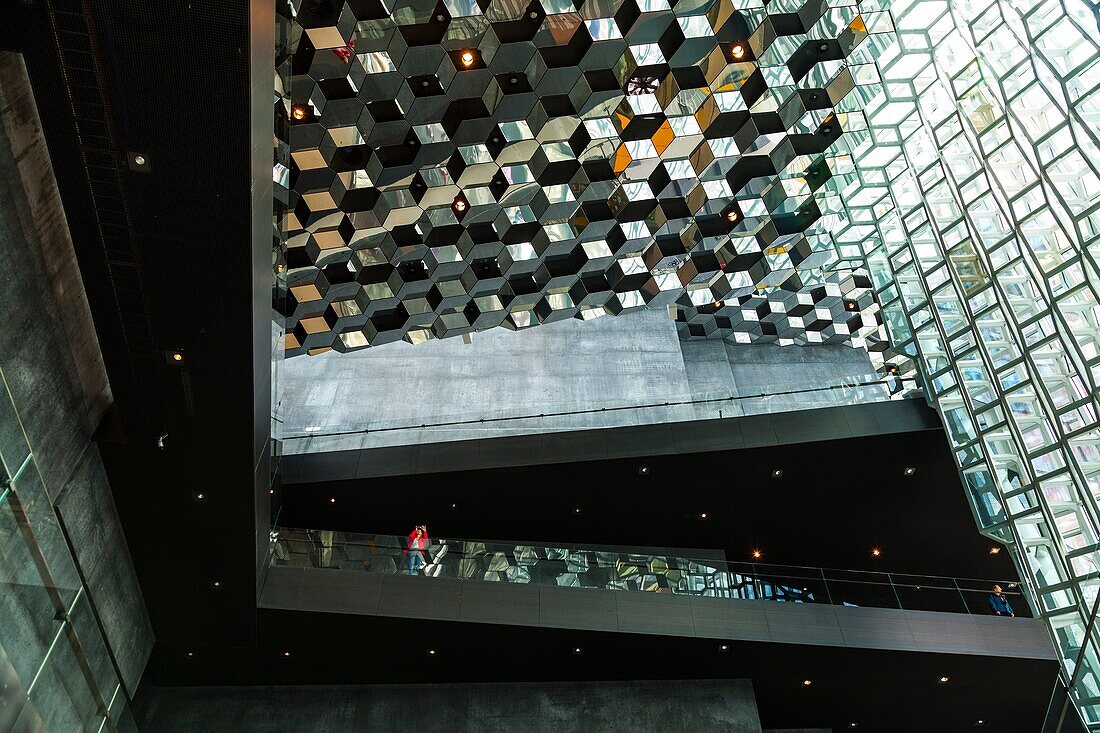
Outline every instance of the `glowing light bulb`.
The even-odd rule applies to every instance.
[[[473,52],[469,50],[465,50],[460,55],[460,60],[463,66],[469,67],[473,65],[475,61],[475,56]]]
[[[307,111],[305,107],[301,105],[294,105],[292,108],[292,115],[293,119],[298,120],[304,120],[307,115]]]
[[[730,47],[731,56],[736,59],[740,59],[744,57],[746,52],[745,46],[741,43],[735,43]]]

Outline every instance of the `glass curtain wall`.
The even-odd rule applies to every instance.
[[[885,3],[895,32],[875,34],[853,62],[853,75],[878,78],[878,84],[859,85],[846,110],[839,169],[829,184],[842,206],[833,212],[832,230],[843,255],[865,260],[871,269],[895,350],[923,374],[928,398],[940,412],[979,526],[986,534],[1008,545],[1025,579],[1033,608],[1049,625],[1075,700],[1091,730],[1100,730],[1100,660],[1096,648],[1100,626],[1091,625],[1098,595],[1098,523],[1100,519],[1100,429],[1097,381],[1100,376],[1100,312],[1096,255],[1100,247],[1100,33],[1095,2],[1010,0],[961,2],[903,0]]]
[[[64,524],[53,506],[7,388],[4,374],[0,369],[0,620],[0,730],[53,731],[136,731],[126,693],[73,556]]]

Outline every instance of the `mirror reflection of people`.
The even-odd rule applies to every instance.
[[[425,551],[428,546],[429,539],[426,525],[417,525],[408,536],[407,546],[405,550],[406,558],[406,575],[418,575],[425,564]]]
[[[1000,616],[1006,616],[1013,617],[1014,613],[1007,597],[1003,594],[1001,586],[995,584],[992,589],[993,591],[989,597],[988,602],[994,614]]]

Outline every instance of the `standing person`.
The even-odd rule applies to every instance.
[[[1005,616],[1014,617],[1014,612],[1006,596],[1003,595],[1002,588],[998,585],[994,585],[992,589],[993,593],[989,597],[988,602],[994,614],[1000,616]]]
[[[420,570],[424,567],[425,563],[424,551],[427,549],[429,540],[428,533],[425,525],[418,525],[414,529],[408,536],[407,546],[405,550],[407,567],[406,572],[407,575],[418,575]]]

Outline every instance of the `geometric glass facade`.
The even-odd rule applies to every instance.
[[[1047,620],[1075,699],[1090,729],[1100,729],[1100,627],[1093,626],[1100,584],[1100,392],[1100,278],[1095,257],[1100,250],[1100,38],[1096,4],[1081,0],[944,2],[906,1],[889,4],[897,33],[875,38],[874,61],[881,84],[859,88],[859,109],[853,108],[840,143],[851,155],[851,168],[832,184],[846,208],[833,225],[841,250],[870,267],[895,350],[912,358],[924,377],[928,398],[940,412],[978,523],[985,533],[1009,545],[1036,613]]]

